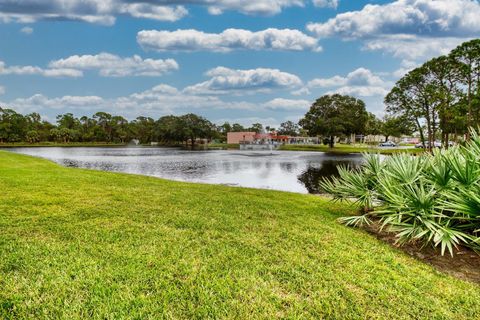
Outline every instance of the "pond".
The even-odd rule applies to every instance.
[[[347,154],[343,155],[315,152],[277,151],[249,151],[229,150],[189,151],[176,148],[141,147],[114,147],[106,148],[94,147],[90,148],[82,147],[63,148],[59,147],[35,147],[33,148],[14,148],[9,150],[14,152],[46,158],[65,166],[145,175],[180,181],[196,182],[278,190],[302,193],[319,193],[318,184],[320,178],[338,174],[336,166],[341,164],[353,167],[362,163],[362,154]]]

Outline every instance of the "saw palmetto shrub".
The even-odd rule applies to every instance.
[[[442,256],[446,250],[453,255],[453,248],[460,245],[470,247],[478,252],[480,251],[480,137],[477,132],[472,132],[472,139],[463,146],[452,147],[447,150],[443,149],[436,150],[431,154],[414,157],[406,154],[401,154],[385,157],[379,155],[365,154],[365,162],[359,169],[350,169],[346,167],[339,167],[339,176],[324,180],[319,184],[325,192],[331,194],[334,200],[353,200],[359,207],[359,215],[340,218],[340,222],[353,226],[360,226],[371,223],[375,220],[380,222],[380,228],[396,233],[397,243],[415,242],[440,248]]]

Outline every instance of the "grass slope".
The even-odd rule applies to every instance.
[[[218,143],[212,143],[208,144],[208,147],[214,149],[237,149],[237,151],[240,147],[240,144],[236,144]]]
[[[480,317],[480,287],[442,274],[394,249],[363,232],[340,225],[334,220],[350,209],[332,204],[319,197],[280,192],[173,182],[147,177],[64,168],[45,160],[0,151],[0,319],[82,318],[111,319],[134,318],[138,319],[261,318],[265,319],[280,318],[403,319],[407,318],[472,319]]]
[[[126,146],[127,144],[118,143],[96,142],[72,142],[68,143],[48,142],[31,143],[23,142],[17,142],[15,143],[0,143],[0,148],[6,148],[29,147],[117,147]]]
[[[388,148],[380,147],[354,146],[350,145],[336,144],[334,148],[331,148],[327,145],[293,145],[284,145],[280,147],[280,150],[291,151],[313,151],[335,153],[343,154],[348,153],[364,153],[362,152],[375,153],[385,154],[404,153],[419,154],[424,152],[424,149],[410,148],[407,149],[403,148]]]
[[[333,153],[343,154],[350,153],[361,153],[365,152],[385,154],[403,153],[420,154],[424,152],[424,149],[410,148],[407,149],[403,148],[386,148],[373,146],[359,145],[336,144],[334,148],[331,148],[327,145],[311,145],[292,144],[288,145],[281,145],[278,150],[291,151],[313,151]],[[209,148],[214,149],[218,148],[225,149],[239,149],[241,145],[237,144],[229,144],[221,143],[215,144],[213,143],[208,145]]]

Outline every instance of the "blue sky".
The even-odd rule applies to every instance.
[[[396,80],[409,70],[431,57],[446,53],[460,43],[480,35],[480,3],[476,0],[409,0],[387,1],[331,0],[200,0],[194,1],[172,0],[142,1],[128,0],[44,0],[0,0],[0,104],[24,113],[37,112],[52,121],[58,113],[71,112],[79,116],[101,111],[123,115],[130,119],[143,115],[157,118],[163,115],[193,112],[207,117],[215,122],[239,122],[246,125],[257,122],[275,126],[286,120],[298,120],[308,109],[312,102],[323,94],[335,92],[357,96],[365,101],[369,110],[381,116],[383,112],[382,99]]]

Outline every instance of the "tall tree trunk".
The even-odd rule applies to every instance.
[[[191,150],[194,150],[195,142],[195,138],[193,137],[191,137]]]
[[[423,145],[425,148],[425,139],[424,134],[422,129],[418,118],[416,116],[415,118],[415,122],[420,135],[420,138]]]
[[[432,115],[431,114],[432,124],[432,142],[433,144],[431,145],[433,149],[435,147],[435,143],[436,139],[437,129],[436,112],[435,108],[433,108],[431,109]]]
[[[329,145],[330,148],[333,148],[334,146],[334,136],[330,136]]]
[[[428,148],[427,148],[430,153],[432,150],[432,128],[430,116],[430,112],[428,111],[427,110],[426,115],[427,128],[428,144]]]
[[[476,110],[475,115],[472,126],[475,128],[473,129],[479,129],[480,123],[480,104],[478,103],[478,99],[480,99],[480,71],[477,75],[477,81],[476,85],[477,91],[476,95],[477,99]]]
[[[471,123],[472,103],[472,99],[471,95],[472,87],[472,83],[471,76],[469,76],[468,87],[467,99],[468,101],[467,120],[467,125],[466,140],[469,141],[470,139],[470,131]]]
[[[446,130],[447,132],[446,125],[446,116],[445,112],[446,108],[444,104],[442,102],[442,107],[440,108],[439,115],[439,128],[441,132],[441,141],[443,146],[445,146],[446,140]]]

